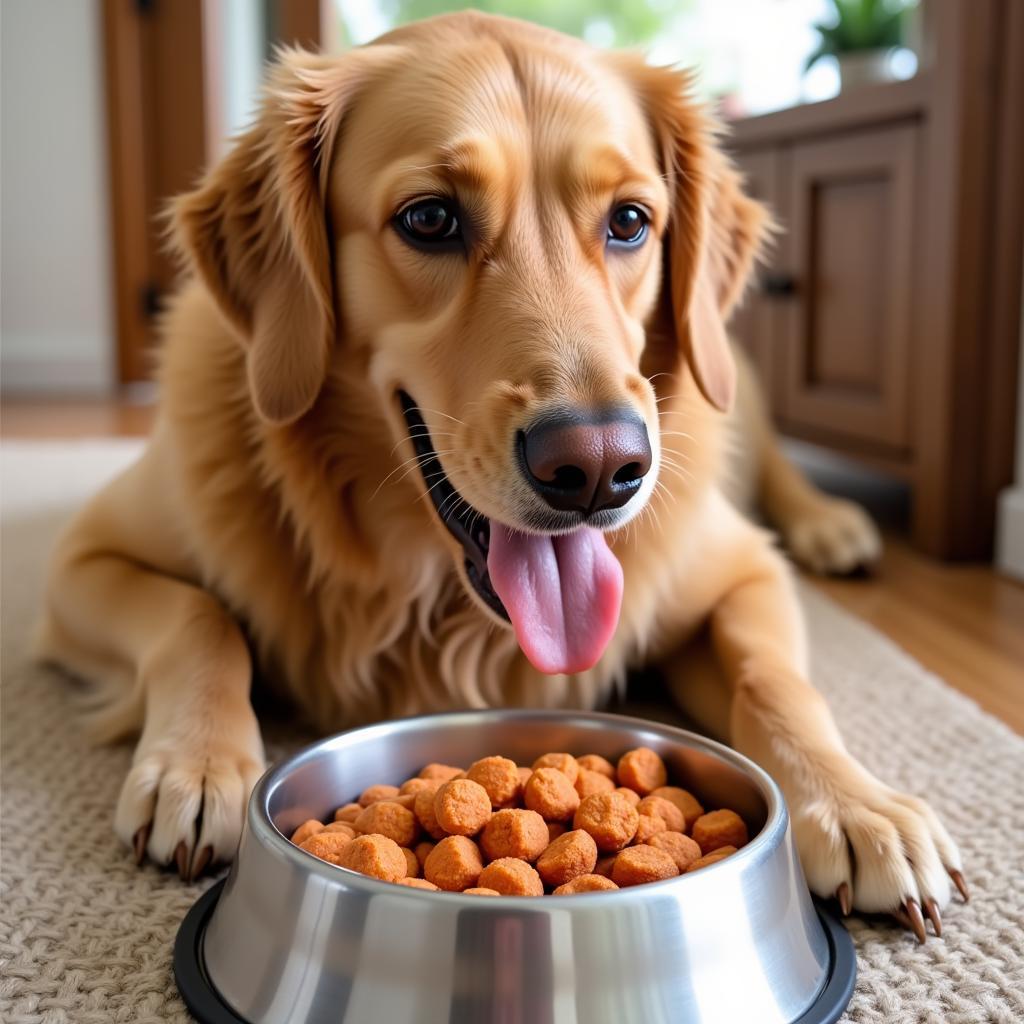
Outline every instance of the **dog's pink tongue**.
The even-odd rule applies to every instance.
[[[509,615],[521,650],[538,670],[551,674],[579,672],[590,668],[600,659],[617,625],[622,600],[623,576],[620,564],[609,549],[601,532],[587,527],[568,535],[553,537],[518,533],[492,520],[488,564],[491,582]]]

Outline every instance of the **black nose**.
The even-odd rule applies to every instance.
[[[589,513],[624,506],[638,490],[651,465],[651,451],[645,424],[637,417],[627,413],[613,412],[583,414],[578,412],[566,411],[543,416],[520,434],[522,469],[533,489],[555,510]]]

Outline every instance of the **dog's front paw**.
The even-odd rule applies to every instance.
[[[891,912],[903,925],[913,931],[921,943],[925,941],[924,915],[931,921],[936,935],[941,935],[941,911],[951,899],[951,879],[966,901],[968,897],[958,849],[927,802],[896,792],[869,776],[850,787],[825,787],[812,796],[798,794],[790,798],[794,833],[809,887],[821,897],[837,897],[845,914],[854,908],[864,912]]]
[[[115,814],[115,831],[133,849],[138,864],[147,856],[157,865],[175,864],[182,880],[193,880],[212,864],[233,859],[249,795],[264,769],[264,755],[258,725],[250,707],[218,720],[191,723],[191,729],[181,722],[175,730],[148,738],[145,731],[136,749],[132,767],[122,786]]]
[[[855,503],[841,499],[827,498],[783,525],[781,531],[784,544],[794,559],[803,566],[818,574],[848,574],[875,563],[881,554],[882,544],[878,529],[865,511]]]

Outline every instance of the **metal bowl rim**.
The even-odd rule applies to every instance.
[[[532,709],[484,709],[433,713],[355,727],[315,742],[268,770],[255,785],[246,813],[253,838],[302,870],[318,874],[325,882],[375,894],[433,900],[440,896],[480,909],[488,909],[486,898],[441,890],[437,892],[401,886],[328,863],[298,848],[271,822],[268,807],[271,796],[288,775],[332,746],[342,746],[359,734],[387,733],[412,731],[465,718],[522,723],[559,718],[573,726],[590,724],[661,733],[663,738],[707,753],[742,771],[757,786],[768,807],[764,826],[741,850],[727,858],[730,866],[754,856],[759,851],[782,841],[788,825],[788,812],[779,785],[755,762],[726,745],[675,726],[639,718],[603,712]],[[638,896],[653,897],[686,882],[686,873],[672,878],[623,889],[574,894],[571,906]],[[551,910],[550,896],[514,896],[516,908]],[[701,877],[727,866],[724,860],[701,869]],[[508,904],[502,900],[502,909],[508,911]]]

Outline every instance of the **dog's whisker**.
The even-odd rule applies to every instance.
[[[430,459],[434,455],[447,454],[455,454],[458,450],[452,449],[439,452],[426,453],[415,455],[405,460],[396,467],[383,479],[370,497],[371,502],[376,497],[384,486],[399,472],[405,467],[409,467],[395,483],[399,483],[407,477],[412,470]]]

